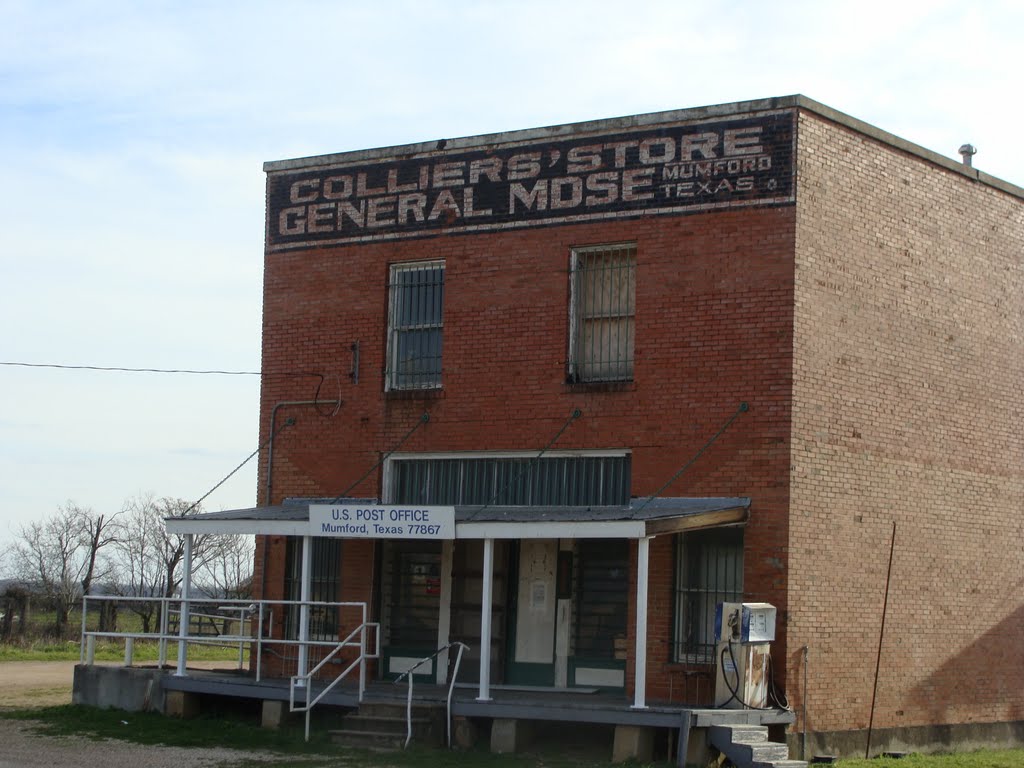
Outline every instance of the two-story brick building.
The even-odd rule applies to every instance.
[[[311,499],[344,504],[347,498],[380,500],[363,508],[451,506],[454,527],[436,539],[387,522],[312,538],[309,599],[365,601],[380,622],[385,677],[455,639],[472,648],[459,676],[485,685],[618,689],[627,701],[707,703],[714,662],[714,607],[721,600],[764,601],[779,609],[772,674],[796,714],[789,739],[807,738],[813,751],[858,752],[870,723],[878,747],[1021,740],[1024,733],[1023,446],[1020,412],[1024,380],[1024,191],[798,96],[267,163],[267,219],[264,298],[261,497],[267,516],[300,522],[279,531],[304,532]],[[258,539],[256,579],[263,598],[300,597],[301,536],[267,535]],[[334,618],[320,616],[310,631],[332,637]]]

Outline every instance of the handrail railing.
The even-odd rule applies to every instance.
[[[431,656],[425,657],[417,662],[404,672],[397,676],[394,683],[398,684],[404,676],[408,678],[407,706],[407,738],[402,748],[407,748],[412,738],[412,704],[414,671],[422,665],[434,659],[454,646],[458,646],[458,651],[453,671],[449,683],[446,701],[446,723],[447,745],[450,749],[452,743],[451,732],[451,702],[454,685],[458,674],[462,656],[464,650],[468,650],[469,646],[459,641],[454,641],[436,650]]]
[[[378,623],[364,621],[344,639],[323,659],[312,669],[305,674],[291,676],[289,690],[289,710],[293,712],[305,712],[305,741],[309,741],[311,711],[333,688],[357,666],[360,670],[358,701],[362,702],[366,685],[366,660],[380,658],[380,635]],[[312,699],[310,699],[313,678],[323,666],[332,660],[334,656],[346,647],[358,647],[360,651],[358,656],[331,682]],[[373,654],[366,654],[366,630],[374,627],[375,647]],[[302,706],[295,706],[295,687],[304,687],[306,691],[306,703]],[[360,642],[357,644],[350,642],[358,633]]]
[[[169,616],[181,612],[175,609],[182,601],[176,597],[154,597],[104,595],[104,596],[83,596],[81,628],[80,663],[90,665],[94,663],[95,642],[97,638],[125,639],[125,665],[133,665],[134,640],[149,640],[158,642],[158,662],[161,667],[166,663],[166,646],[169,641],[179,642],[181,638],[177,632],[172,634],[169,629]],[[238,624],[238,633],[220,632],[210,635],[189,635],[187,642],[200,645],[238,646],[238,669],[243,667],[245,646],[253,642],[255,638],[243,630],[256,606],[252,600],[227,600],[193,599],[191,603],[218,603],[217,609],[223,613],[191,612],[194,619]],[[159,629],[154,632],[135,632],[104,630],[91,630],[87,628],[88,607],[90,602],[136,603],[160,605],[157,617]],[[227,611],[238,612],[237,616],[223,614]]]
[[[367,621],[367,603],[281,600],[237,600],[196,597],[188,598],[103,595],[83,597],[82,609],[80,663],[94,665],[97,638],[122,639],[125,645],[125,666],[132,666],[135,640],[157,641],[160,668],[167,662],[167,643],[177,643],[179,651],[179,674],[184,674],[183,659],[188,645],[239,646],[239,669],[244,665],[245,648],[255,655],[255,674],[257,683],[261,680],[264,650],[277,655],[275,647],[308,649],[318,648],[330,651],[312,670],[306,671],[303,652],[299,654],[298,673],[290,678],[289,709],[306,713],[306,740],[309,738],[310,710],[355,668],[359,667],[359,701],[363,699],[366,688],[366,660],[380,658],[380,624]],[[282,607],[286,615],[303,605],[335,611],[335,621],[340,621],[342,610],[358,610],[358,617],[351,615],[350,620],[360,622],[344,639],[299,639],[287,637],[274,638],[274,607]],[[87,628],[88,605],[105,601],[121,604],[148,603],[158,607],[150,615],[156,614],[158,630],[151,632],[122,632]],[[312,678],[344,648],[358,648],[358,655],[334,680],[314,697],[312,693]],[[194,620],[224,622],[215,629],[218,634],[192,634]],[[180,617],[178,629],[171,633],[170,617],[174,612],[189,618],[183,627]],[[306,691],[306,702],[295,706],[295,690],[298,686]],[[369,648],[367,634],[374,632],[372,654]]]
[[[332,649],[338,645],[337,639],[308,639],[303,641],[293,637],[273,637],[275,609],[280,608],[285,612],[303,605],[303,601],[283,600],[220,599],[205,597],[191,598],[184,602],[197,608],[188,611],[193,617],[204,612],[199,606],[215,606],[217,610],[244,609],[244,617],[224,616],[218,617],[237,624],[237,631],[217,636],[193,634],[187,630],[184,637],[177,631],[171,632],[169,615],[180,612],[181,597],[159,597],[102,595],[83,597],[82,609],[80,663],[91,666],[95,661],[94,653],[97,638],[125,641],[125,665],[131,667],[134,642],[139,639],[158,643],[158,662],[162,668],[167,662],[167,647],[168,643],[194,645],[239,647],[239,657],[243,659],[246,648],[257,657],[254,669],[257,683],[261,680],[263,669],[263,656],[265,651],[273,652],[275,647],[291,650],[297,647]],[[159,607],[155,611],[158,629],[151,631],[121,631],[88,629],[87,618],[90,606],[103,602],[113,602],[118,604],[149,603]],[[361,623],[366,619],[366,603],[307,601],[307,605],[333,610],[358,609],[361,617],[351,617]]]

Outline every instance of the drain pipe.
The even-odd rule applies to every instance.
[[[272,409],[266,471],[265,505],[269,506],[272,502],[272,479],[274,440],[276,432],[276,421],[278,410],[285,406],[302,406],[333,405],[339,408],[343,405],[343,401],[339,399],[330,401],[314,400],[279,401]],[[266,588],[266,568],[269,546],[265,540],[263,548],[261,588],[260,598],[265,600]],[[295,419],[293,418],[286,422],[289,426],[295,424]]]
[[[806,748],[807,744],[807,700],[808,696],[807,691],[808,667],[808,645],[805,644],[802,648],[803,658],[803,679],[802,702],[802,711],[801,715],[802,729],[801,760],[807,761],[807,752]]]
[[[322,400],[311,400],[279,401],[272,409],[270,428],[270,437],[268,446],[266,487],[265,492],[265,504],[269,506],[272,502],[272,477],[275,429],[277,413],[281,407],[290,406],[316,406],[321,405],[342,407],[344,401],[339,399],[326,401]],[[294,418],[291,423],[294,424]]]

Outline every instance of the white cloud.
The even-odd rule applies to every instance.
[[[8,0],[0,6],[0,282],[0,327],[5,328],[2,357],[35,361],[166,367],[255,368],[259,363],[264,178],[262,161],[800,92],[950,157],[965,140],[979,145],[978,168],[1024,184],[1024,160],[1017,149],[1021,107],[1017,34],[1024,26],[1024,6],[1010,1],[969,5],[953,2],[662,2],[389,2],[35,2]],[[0,503],[17,517],[47,512],[68,498],[94,506],[110,505],[140,489],[180,496],[200,495],[255,447],[257,403],[252,383],[0,368],[0,398],[18,409],[0,425]],[[210,499],[212,507],[245,505],[256,498],[255,475],[249,468]]]

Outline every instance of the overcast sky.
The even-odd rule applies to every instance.
[[[964,141],[977,145],[976,167],[1016,184],[1024,184],[1022,69],[1019,50],[1024,2],[822,2],[642,2],[299,2],[0,1],[0,362],[258,372],[260,355],[264,196],[263,161],[799,93],[955,159]],[[103,372],[0,366],[0,545],[27,520],[46,515],[68,500],[108,512],[140,492],[197,500],[258,446],[258,377]],[[256,500],[255,459],[205,501],[207,510],[251,506]]]

